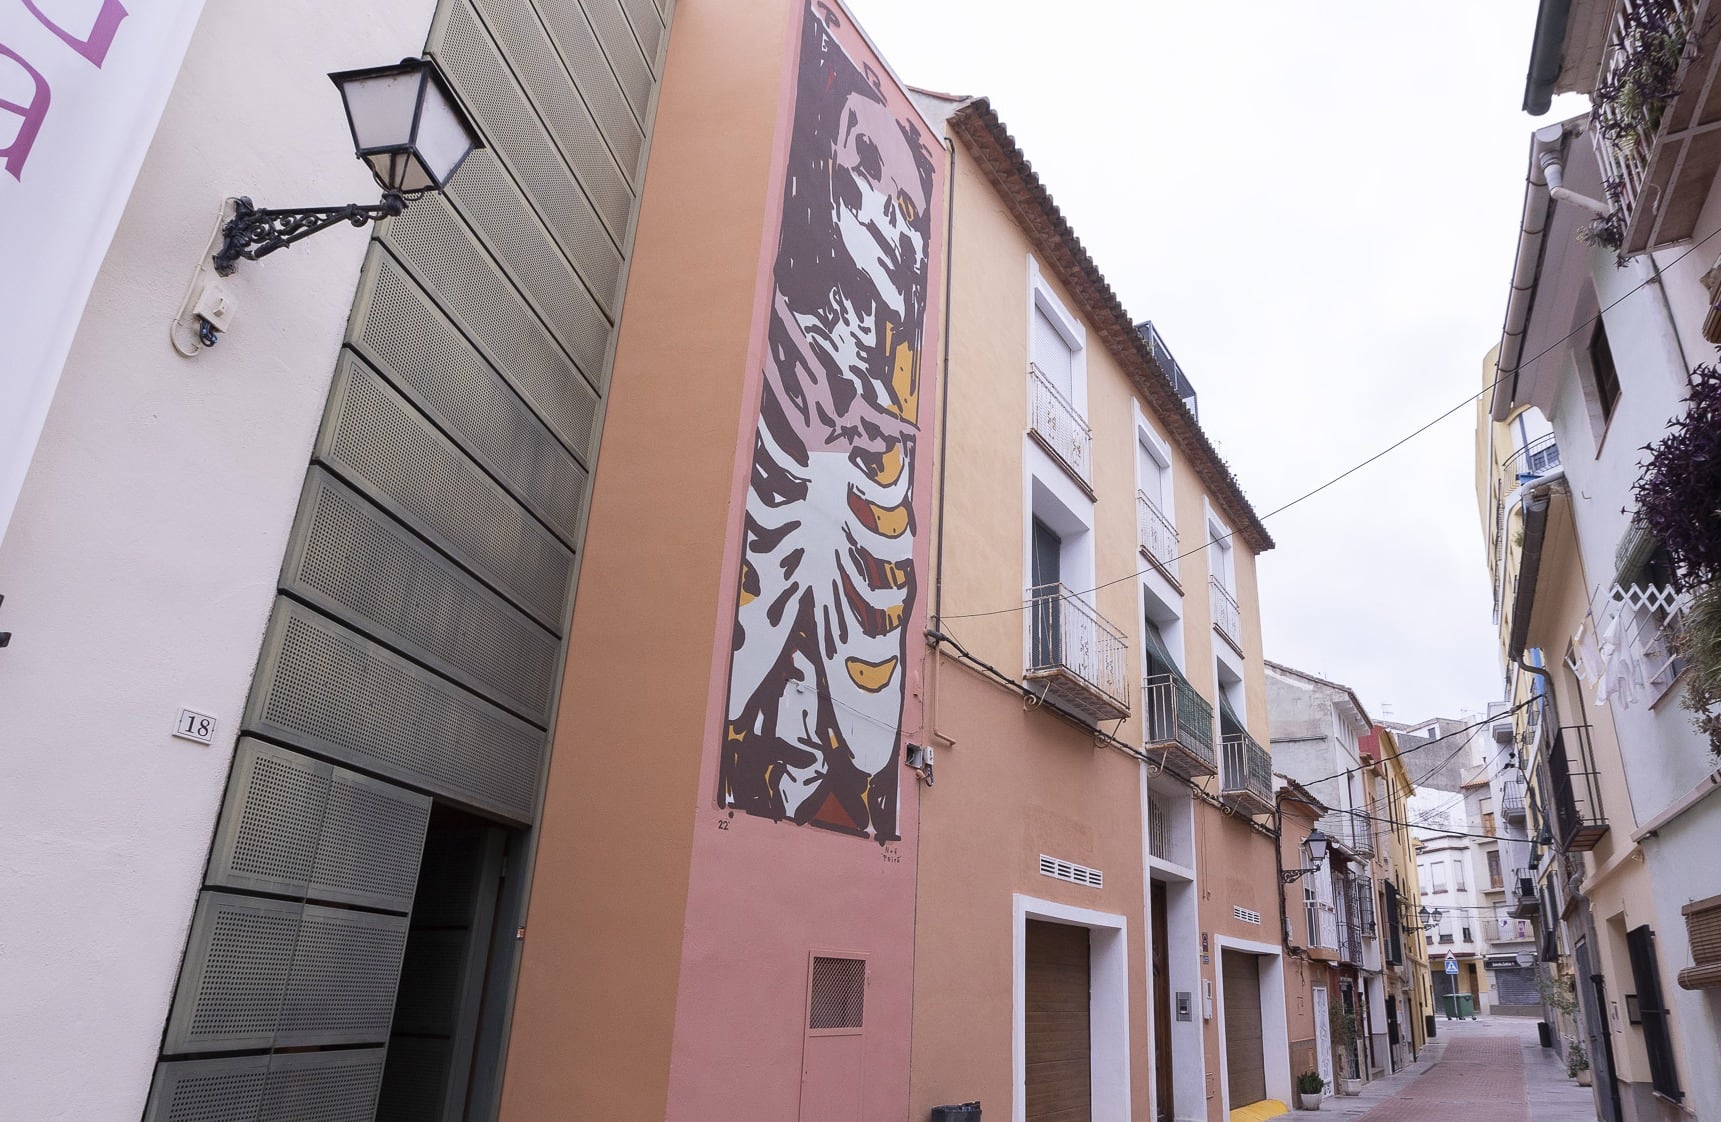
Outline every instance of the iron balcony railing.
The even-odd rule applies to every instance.
[[[1086,487],[1091,483],[1091,429],[1072,403],[1037,365],[1030,363],[1030,433]]]
[[[1211,611],[1215,629],[1241,652],[1242,647],[1240,613],[1238,602],[1215,574],[1209,578]]]
[[[1493,535],[1491,545],[1494,552],[1493,578],[1496,608],[1501,604],[1499,593],[1505,570],[1508,538],[1507,525],[1509,514],[1507,500],[1521,482],[1544,474],[1561,463],[1559,447],[1552,432],[1533,439],[1501,460],[1493,486]]]
[[[1270,812],[1273,808],[1271,755],[1245,733],[1231,733],[1221,737],[1221,799],[1249,814]]]
[[[1503,783],[1501,804],[1502,812],[1509,821],[1524,821],[1527,812],[1524,785],[1521,780],[1509,779]]]
[[[1150,321],[1138,325],[1138,330],[1174,391],[1198,420],[1199,415],[1197,393],[1178,362],[1172,355],[1158,331]]]
[[[1336,809],[1328,812],[1320,818],[1318,824],[1323,833],[1355,856],[1371,857],[1376,853],[1373,832],[1373,824],[1363,810]]]
[[[1157,504],[1142,491],[1137,490],[1138,541],[1140,552],[1170,575],[1176,558],[1178,537],[1176,529]]]
[[[1540,899],[1537,892],[1533,869],[1526,867],[1512,869],[1512,884],[1513,890],[1507,913],[1512,917],[1523,919],[1535,918],[1540,906]]]
[[[1167,673],[1147,677],[1143,683],[1143,706],[1145,721],[1145,749],[1164,752],[1166,769],[1185,779],[1215,774],[1217,767],[1213,738],[1213,706],[1181,675]]]
[[[1602,805],[1598,773],[1595,766],[1588,725],[1563,726],[1555,731],[1552,745],[1546,755],[1546,779],[1550,789],[1543,793],[1552,797],[1543,801],[1553,807],[1555,836],[1561,850],[1592,850],[1609,829]]]
[[[1065,710],[1092,721],[1123,719],[1131,710],[1125,683],[1126,641],[1123,633],[1061,583],[1037,586],[1030,590],[1029,610],[1031,634],[1027,678],[1045,685],[1044,695]]]

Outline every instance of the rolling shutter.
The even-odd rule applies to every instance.
[[[1226,1074],[1231,1110],[1266,1099],[1262,1019],[1258,962],[1254,955],[1222,950],[1224,1029],[1226,1049]]]
[[[1027,1122],[1091,1122],[1090,952],[1088,928],[1027,920],[1025,974],[1025,1093]]]

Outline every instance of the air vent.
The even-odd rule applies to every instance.
[[[809,1030],[859,1029],[863,1027],[866,960],[860,959],[814,956],[810,988],[808,1023]]]
[[[1101,871],[1051,857],[1042,854],[1039,859],[1041,874],[1058,879],[1097,888],[1103,887],[1103,875]]]
[[[1235,918],[1239,921],[1259,926],[1263,920],[1260,913],[1234,905],[1233,911]]]

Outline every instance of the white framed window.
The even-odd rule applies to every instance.
[[[1429,868],[1430,880],[1430,890],[1434,893],[1443,893],[1448,891],[1446,873],[1446,863],[1442,861],[1430,862]]]

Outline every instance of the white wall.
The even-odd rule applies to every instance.
[[[167,333],[226,194],[250,194],[260,206],[291,207],[374,200],[378,190],[355,158],[329,71],[384,63],[420,53],[433,9],[430,0],[303,1],[287,16],[267,5],[208,6],[87,308],[0,555],[0,623],[15,636],[0,657],[0,845],[6,906],[0,910],[0,1081],[7,1118],[135,1121],[141,1112],[282,554],[369,233],[342,226],[259,263],[244,263],[232,281],[241,303],[233,332],[192,361],[172,351]],[[211,748],[169,736],[178,707],[195,706],[220,717],[220,736]]]

